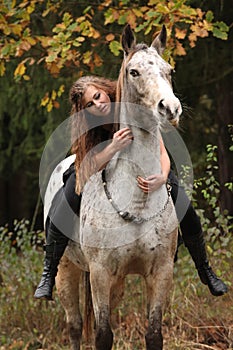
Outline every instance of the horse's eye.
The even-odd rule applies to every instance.
[[[138,71],[134,69],[131,69],[130,71],[130,75],[133,75],[131,76],[136,77],[140,75]]]

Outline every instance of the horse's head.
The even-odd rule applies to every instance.
[[[166,37],[167,35],[165,26],[163,26],[162,30],[149,47],[145,44],[137,44],[133,33],[130,26],[128,24],[124,30],[122,36],[122,46],[124,50],[124,58],[118,83],[118,88],[119,100],[122,101],[129,102],[141,105],[151,110],[158,121],[161,125],[165,124],[167,120],[174,125],[178,125],[180,116],[182,112],[182,108],[179,100],[173,93],[171,77],[173,69],[161,56],[166,45]]]

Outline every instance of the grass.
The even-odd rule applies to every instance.
[[[68,336],[66,329],[64,312],[55,293],[55,302],[38,301],[33,299],[33,294],[40,277],[42,266],[43,252],[34,245],[28,231],[23,240],[21,235],[17,242],[20,247],[20,251],[12,247],[12,240],[6,239],[1,241],[0,259],[1,263],[0,310],[0,350],[69,350]],[[175,265],[173,287],[170,293],[165,310],[163,322],[164,350],[228,350],[233,349],[233,295],[230,281],[233,281],[232,256],[227,257],[223,254],[213,255],[210,260],[215,271],[222,272],[222,276],[229,286],[229,292],[225,296],[216,298],[209,293],[208,288],[200,282],[190,257],[184,247],[181,247],[178,261]],[[114,333],[114,350],[145,349],[144,337],[147,321],[145,317],[145,298],[144,283],[140,277],[134,276],[129,276],[126,281],[125,298],[114,312],[112,321]],[[232,236],[227,250],[233,252],[233,240]]]

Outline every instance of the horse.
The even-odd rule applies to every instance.
[[[178,124],[182,109],[179,99],[174,95],[171,80],[172,67],[161,56],[166,44],[166,30],[165,25],[150,46],[143,43],[137,44],[132,28],[128,24],[123,31],[121,40],[124,56],[118,80],[116,110],[120,127],[128,126],[133,131],[134,139],[128,147],[114,156],[104,169],[91,176],[83,189],[80,217],[80,226],[77,233],[77,240],[70,241],[63,257],[60,262],[56,282],[57,292],[66,314],[71,346],[72,350],[80,350],[82,338],[83,323],[80,307],[80,284],[83,271],[88,271],[90,280],[91,293],[95,322],[95,349],[100,350],[111,350],[113,345],[113,334],[110,322],[111,311],[122,298],[124,290],[124,280],[128,274],[137,274],[144,277],[146,288],[148,327],[145,336],[146,350],[163,350],[162,318],[165,302],[172,284],[173,274],[173,265],[177,242],[178,222],[173,204],[166,184],[152,193],[146,194],[137,186],[136,178],[139,174],[144,177],[161,172],[159,138],[160,140],[160,128],[169,123]]]

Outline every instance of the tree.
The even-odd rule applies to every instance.
[[[83,74],[100,74],[116,79],[118,74],[121,58],[120,36],[124,25],[129,22],[141,40],[150,41],[155,32],[159,31],[163,22],[167,26],[169,37],[168,48],[165,53],[165,57],[174,67],[181,57],[185,57],[186,53],[196,46],[198,38],[209,38],[210,35],[226,41],[229,28],[223,21],[215,21],[213,11],[200,9],[190,5],[190,1],[180,0],[169,1],[161,0],[136,1],[132,4],[129,0],[119,1],[87,2],[42,0],[18,1],[1,1],[0,18],[0,67],[1,101],[6,101],[0,105],[1,115],[1,138],[2,150],[0,155],[1,173],[5,178],[5,183],[16,192],[25,183],[23,193],[29,188],[35,188],[37,169],[43,147],[52,130],[68,115],[67,94],[72,81]],[[9,201],[15,207],[14,192],[11,200],[5,190],[4,208]],[[27,217],[32,215],[32,206],[20,212],[20,217],[24,212]],[[4,216],[8,220],[17,214],[11,210],[10,217]],[[22,184],[17,183],[20,176]]]

